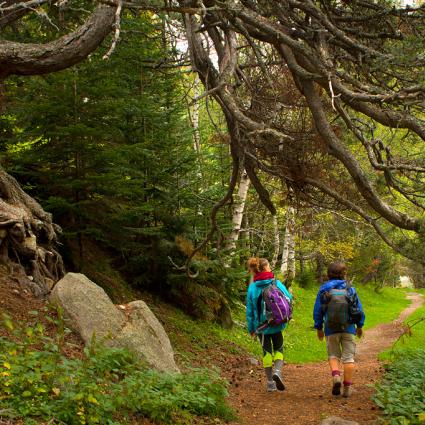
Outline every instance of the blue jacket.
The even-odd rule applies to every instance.
[[[261,280],[255,281],[250,284],[248,288],[247,294],[246,311],[246,316],[249,334],[255,332],[257,328],[261,323],[260,322],[258,307],[258,299],[262,292],[264,288],[272,283],[274,279],[269,279],[265,280]],[[280,332],[286,327],[286,324],[282,324],[274,327],[268,327],[260,333],[267,334],[272,334]],[[279,289],[292,301],[292,295],[288,291],[286,287],[278,280],[275,281]]]
[[[314,326],[315,329],[322,330],[325,321],[325,335],[328,336],[334,333],[326,325],[326,313],[324,310],[322,301],[324,293],[332,289],[341,289],[346,288],[346,280],[331,280],[322,284],[318,292],[313,312]],[[362,312],[362,317],[359,323],[355,324],[357,325],[351,324],[347,329],[346,333],[356,334],[356,327],[361,328],[363,327],[365,319],[365,315],[361,303],[354,287],[350,287],[348,291],[348,295],[353,296],[357,299],[359,307]]]

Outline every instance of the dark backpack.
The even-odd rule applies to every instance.
[[[263,318],[265,319],[261,325],[257,329],[257,333],[267,328],[277,326],[289,322],[292,317],[292,309],[291,302],[277,285],[275,279],[272,283],[263,289],[258,299],[259,319]]]
[[[323,298],[323,304],[326,314],[326,326],[332,331],[337,333],[346,331],[350,324],[356,324],[360,322],[362,316],[362,312],[358,304],[358,299],[354,293],[350,295],[350,287],[348,284],[346,288],[338,289],[334,288],[324,293]]]
[[[333,332],[345,332],[350,324],[349,311],[349,303],[348,290],[347,288],[339,289],[334,288],[324,293],[323,298],[323,303],[326,313],[325,325]]]

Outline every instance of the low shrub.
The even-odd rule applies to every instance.
[[[382,420],[385,424],[392,425],[412,425],[425,423],[425,350],[421,349],[411,353],[407,356],[400,357],[390,364],[386,366],[387,370],[382,381],[377,385],[374,397],[374,401],[382,410],[384,416]]]
[[[5,418],[23,418],[27,424],[34,423],[34,419],[56,421],[51,423],[82,424],[121,424],[133,420],[135,415],[147,417],[156,422],[177,424],[188,423],[189,418],[194,415],[231,418],[233,414],[225,402],[227,392],[225,382],[219,378],[218,373],[205,370],[194,370],[187,374],[165,374],[148,368],[127,351],[122,349],[110,348],[97,344],[85,349],[82,359],[68,358],[63,355],[65,329],[59,325],[57,335],[53,339],[47,336],[42,325],[38,323],[31,327],[16,326],[7,318],[5,324],[9,331],[9,337],[0,337],[0,417]]]

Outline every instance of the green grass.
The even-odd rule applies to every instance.
[[[414,325],[409,333],[405,335],[399,340],[396,343],[393,347],[380,354],[380,360],[396,360],[405,356],[410,355],[416,350],[423,349],[425,338],[425,321],[420,321],[421,318],[425,318],[425,304],[413,313],[404,323],[411,326]],[[425,289],[419,290],[415,289],[415,292],[418,292],[425,296]]]
[[[176,308],[155,303],[150,306],[158,317],[167,316],[165,326],[181,363],[190,366],[197,357],[196,364],[199,364],[199,356],[205,356],[207,360],[210,352],[218,347],[232,353],[248,352],[257,357],[261,357],[261,348],[258,340],[253,340],[248,334],[245,327],[245,312],[242,306],[232,313],[237,325],[231,330],[222,329],[217,323],[193,320]],[[284,333],[285,339],[285,360],[291,363],[300,363],[320,361],[327,359],[325,343],[318,340],[313,325],[312,313],[318,287],[314,287],[306,289],[294,286],[295,305],[293,319]],[[366,313],[365,330],[380,323],[393,321],[409,303],[405,298],[405,290],[393,288],[385,288],[377,294],[371,286],[358,286],[357,289]]]
[[[261,356],[261,347],[257,340],[253,340],[247,332],[245,325],[245,312],[242,306],[233,312],[233,318],[237,324],[230,330],[224,329],[216,323],[193,319],[178,309],[172,306],[159,303],[148,305],[157,316],[167,318],[164,324],[165,329],[170,338],[171,342],[179,361],[183,366],[190,367],[210,364],[210,356],[217,352],[226,352],[234,354],[250,353],[256,356]]]
[[[291,363],[298,363],[313,362],[327,359],[325,342],[317,340],[316,331],[312,328],[313,324],[312,313],[318,287],[305,289],[294,286],[293,291],[296,298],[294,309],[294,320],[291,321],[285,333],[286,360]],[[365,329],[370,328],[380,323],[389,322],[397,318],[399,314],[409,303],[405,298],[405,291],[397,288],[385,288],[377,294],[372,286],[359,286],[356,288],[364,308],[366,315]]]

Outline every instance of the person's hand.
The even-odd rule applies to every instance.
[[[362,328],[357,328],[356,330],[356,334],[358,338],[361,338],[363,334],[363,332]]]
[[[323,340],[325,335],[323,330],[322,329],[318,329],[317,332],[317,336],[320,341],[322,341]]]

